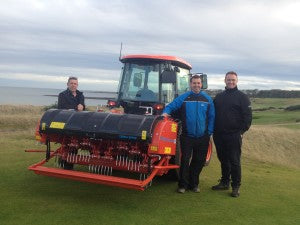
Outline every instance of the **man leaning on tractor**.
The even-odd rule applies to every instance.
[[[210,137],[212,135],[214,127],[215,111],[213,102],[210,96],[208,96],[205,92],[201,90],[202,86],[201,77],[197,74],[190,77],[190,86],[191,90],[181,95],[175,99],[171,103],[167,105],[163,112],[163,116],[168,116],[173,112],[179,110],[180,118],[182,122],[182,133],[180,138],[181,148],[181,161],[178,187],[177,192],[182,193],[189,189],[196,193],[200,192],[199,185],[199,176],[205,163]]]

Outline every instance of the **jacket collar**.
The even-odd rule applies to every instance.
[[[233,92],[238,90],[237,85],[235,88],[229,89],[226,87],[225,86],[225,91],[229,93]]]

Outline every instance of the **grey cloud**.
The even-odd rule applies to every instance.
[[[266,78],[299,81],[300,53],[300,26],[285,20],[289,17],[283,14],[287,4],[295,4],[295,1],[216,1],[171,1],[167,0],[159,1],[82,1],[71,2],[65,1],[4,1],[0,10],[0,27],[2,31],[0,37],[0,67],[5,68],[11,65],[10,73],[26,64],[26,72],[58,75],[63,68],[81,68],[83,74],[85,69],[99,69],[116,71],[120,70],[120,64],[117,60],[120,48],[120,41],[124,43],[123,54],[166,54],[179,56],[190,62],[193,66],[193,70],[210,74],[222,74],[229,70],[236,70],[243,76],[262,76]],[[117,74],[110,79],[118,80]],[[85,76],[93,78],[94,74]]]

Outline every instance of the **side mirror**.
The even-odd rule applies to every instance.
[[[207,75],[202,73],[194,73],[194,74],[190,74],[189,73],[190,77],[195,74],[196,74],[200,76],[201,81],[202,85],[202,88],[200,89],[207,89],[208,87],[207,79]]]
[[[164,83],[176,83],[176,72],[174,71],[164,70],[161,75],[161,82]]]
[[[142,74],[140,73],[135,73],[133,79],[133,85],[136,87],[141,87],[142,81]]]
[[[200,75],[200,76],[202,84],[202,89],[207,89],[208,87],[207,79],[207,75],[205,74],[204,74]]]

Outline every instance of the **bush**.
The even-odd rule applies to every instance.
[[[57,100],[56,102],[48,106],[46,106],[42,109],[45,111],[49,110],[50,109],[57,109],[58,107],[58,105]]]
[[[300,105],[292,105],[294,106],[289,106],[284,109],[287,111],[295,111],[300,110]]]

